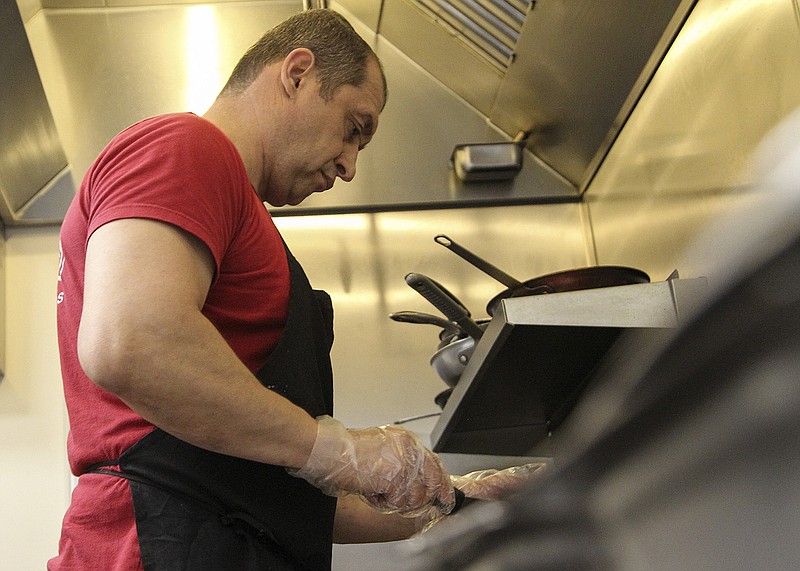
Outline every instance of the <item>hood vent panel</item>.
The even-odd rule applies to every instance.
[[[581,193],[585,191],[613,141],[644,90],[696,0],[616,0],[610,3],[593,0],[549,0],[545,3],[520,0],[383,0],[379,31],[388,41],[481,113],[494,126],[511,138],[521,131],[528,132],[527,149]]]
[[[513,61],[515,47],[527,14],[532,4],[532,0],[414,0],[414,2],[426,12],[439,24],[455,35],[494,66],[503,72]]]

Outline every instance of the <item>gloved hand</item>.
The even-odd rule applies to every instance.
[[[499,470],[491,469],[476,471],[460,476],[450,476],[453,486],[463,493],[466,498],[481,500],[501,500],[518,490],[525,484],[545,471],[547,464],[543,463],[531,463]],[[426,531],[444,519],[445,513],[431,509],[419,514],[415,520],[417,533]]]
[[[314,446],[305,466],[298,470],[288,470],[291,475],[302,478],[329,495],[359,494],[377,510],[387,513],[398,513],[407,517],[415,517],[433,508],[435,512],[449,513],[455,503],[453,485],[439,458],[424,446],[416,435],[402,427],[391,426],[360,429],[346,429],[338,420],[326,416],[318,418],[318,432]]]
[[[491,469],[472,472],[462,476],[451,476],[452,484],[464,493],[467,498],[483,500],[499,500],[512,493],[536,476],[540,475],[546,468],[546,463],[532,463],[499,470]]]

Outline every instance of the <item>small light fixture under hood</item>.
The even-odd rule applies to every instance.
[[[520,172],[522,165],[523,152],[528,134],[521,130],[511,142],[464,144],[457,145],[454,149],[450,159],[451,165],[459,179],[464,182],[479,182],[511,180]]]

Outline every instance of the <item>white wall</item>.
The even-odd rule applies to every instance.
[[[55,297],[58,260],[58,229],[54,227],[16,228],[6,230],[6,374],[0,385],[0,563],[0,568],[11,571],[44,570],[46,560],[56,554],[61,519],[68,503],[69,479],[65,448],[66,424],[57,348],[55,318]]]

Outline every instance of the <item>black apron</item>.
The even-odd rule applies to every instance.
[[[332,534],[336,500],[323,494],[304,480],[290,476],[283,468],[207,451],[182,441],[156,428],[123,453],[117,461],[97,463],[87,471],[128,478],[131,488],[141,555],[145,571],[171,571],[328,570],[331,565]],[[324,292],[312,289],[302,269],[286,247],[291,279],[288,321],[279,343],[257,375],[262,384],[284,396],[313,416],[332,413],[333,401],[332,375],[329,354],[333,339],[333,312],[330,297]],[[117,465],[120,471],[106,468]]]

